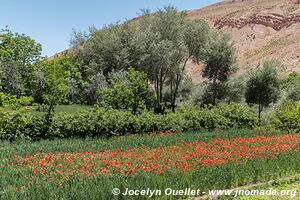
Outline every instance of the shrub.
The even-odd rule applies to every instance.
[[[30,106],[33,102],[33,98],[31,97],[23,96],[19,98],[16,97],[12,95],[3,93],[4,92],[0,92],[0,106],[3,107],[11,107],[13,108],[21,106]]]
[[[255,114],[249,107],[242,104],[220,104],[212,110],[217,113],[218,113],[228,120],[228,122],[227,126],[230,127],[241,128],[245,127],[249,127],[253,128],[254,127],[259,123],[258,119]]]
[[[149,90],[146,76],[144,73],[137,71],[130,67],[125,75],[126,81],[117,80],[111,79],[112,83],[110,87],[103,89],[99,91],[103,99],[101,103],[106,106],[109,106],[116,109],[130,110],[134,114],[138,113],[146,108],[146,100],[149,95]]]
[[[273,126],[277,128],[288,130],[290,132],[296,132],[300,131],[300,103],[298,103],[291,101],[286,101],[288,102],[284,102],[276,112],[270,117],[270,121]]]
[[[300,82],[299,80],[297,84],[296,82],[295,84],[290,86],[287,90],[287,98],[288,100],[299,101],[300,99]]]
[[[179,130],[184,131],[192,129],[194,130],[203,129],[212,129],[219,128],[223,129],[230,128],[252,128],[258,123],[258,119],[253,111],[249,108],[240,104],[220,104],[219,106],[213,107],[196,108],[192,106],[180,107],[176,113],[170,112],[163,115],[158,115],[148,111],[145,111],[137,115],[132,114],[130,111],[118,110],[107,108],[101,108],[90,111],[84,111],[67,114],[63,113],[56,114],[51,121],[47,121],[45,117],[28,115],[19,117],[24,118],[26,123],[22,122],[22,126],[14,127],[7,127],[7,130],[1,129],[3,132],[2,139],[10,139],[13,132],[20,133],[34,140],[44,138],[50,139],[55,138],[86,137],[84,136],[105,136],[107,137],[119,135],[124,135],[130,133],[138,133],[171,130]]]
[[[27,123],[26,117],[24,115],[24,109],[21,107],[31,105],[33,101],[33,97],[26,97],[16,98],[15,96],[7,94],[0,92],[0,140],[5,139],[11,141],[27,138],[25,133],[24,132],[24,128]]]
[[[22,111],[20,110],[15,110],[9,109],[2,107],[0,107],[0,140],[6,140],[13,141],[26,138],[26,134],[24,132],[24,128],[27,123],[26,119],[27,118],[22,115]]]

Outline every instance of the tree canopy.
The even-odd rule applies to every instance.
[[[156,97],[156,108],[157,112],[163,112],[162,102],[163,100],[163,88],[169,86],[171,95],[169,100],[173,111],[176,106],[176,99],[178,95],[178,90],[184,74],[186,65],[189,60],[198,63],[203,59],[203,50],[209,45],[211,38],[211,31],[207,23],[202,20],[191,20],[186,18],[186,13],[177,11],[174,7],[168,6],[151,15],[148,11],[144,11],[141,17],[136,21],[128,21],[121,25],[117,24],[108,26],[102,29],[98,30],[93,29],[87,37],[81,37],[85,34],[76,33],[75,41],[73,41],[76,57],[83,67],[83,74],[88,77],[101,72],[107,77],[109,73],[114,70],[126,70],[131,66],[135,69],[145,72],[150,82],[154,86]]]
[[[0,82],[2,91],[11,94],[16,95],[19,97],[22,95],[33,95],[36,77],[37,66],[36,63],[41,57],[41,45],[29,37],[23,34],[15,33],[6,28],[0,32]]]
[[[221,83],[222,83],[228,80],[229,76],[237,70],[235,52],[231,41],[229,35],[223,35],[221,36],[214,36],[214,39],[206,50],[205,55],[203,60],[204,62],[204,66],[202,76],[210,81],[211,87],[208,88],[211,90],[211,103],[216,106],[216,102],[218,95],[218,87],[221,87]]]
[[[271,103],[275,103],[277,100],[279,96],[279,87],[278,68],[280,65],[280,63],[274,60],[266,60],[268,61],[264,61],[261,68],[258,68],[250,73],[250,77],[247,83],[246,88],[246,94],[245,92],[246,102],[249,104],[258,104],[259,108],[258,111],[259,115],[259,119],[261,117],[261,113],[263,109],[263,108],[268,107]]]

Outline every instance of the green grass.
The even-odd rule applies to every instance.
[[[232,188],[251,183],[262,182],[300,172],[297,168],[300,164],[300,155],[290,155],[282,156],[277,159],[270,159],[266,161],[261,161],[257,160],[237,165],[233,164],[228,164],[216,167],[202,168],[194,172],[180,173],[168,173],[164,175],[149,173],[143,173],[136,175],[127,175],[103,176],[69,179],[61,186],[57,183],[49,181],[43,181],[42,176],[39,183],[35,182],[30,186],[20,190],[15,189],[23,185],[28,185],[28,181],[32,175],[11,165],[12,156],[16,154],[20,156],[31,155],[35,152],[68,152],[94,150],[110,150],[140,147],[143,143],[146,147],[153,148],[163,145],[170,145],[175,144],[182,140],[189,142],[198,140],[207,142],[212,139],[217,138],[250,137],[262,133],[245,130],[235,130],[232,132],[218,130],[213,132],[206,131],[174,133],[170,135],[140,135],[109,138],[64,139],[60,140],[45,140],[36,142],[24,141],[16,143],[1,142],[0,149],[0,167],[1,171],[0,182],[0,199],[28,199],[32,200],[39,199],[123,199],[147,199],[146,197],[136,196],[113,196],[110,191],[114,188],[120,188],[122,192],[128,187],[134,189],[144,188],[159,189],[163,190],[169,187],[175,189],[180,189],[188,187],[193,188],[198,188],[202,190]],[[182,196],[176,196],[168,197],[156,196],[155,199],[177,199]],[[279,131],[267,132],[266,135],[277,135],[283,133]]]
[[[93,106],[83,105],[77,104],[73,104],[75,105],[58,105],[54,106],[54,111],[56,114],[59,113],[74,113],[76,112],[89,110],[93,109]],[[42,115],[46,112],[48,107],[46,106],[40,107],[42,106],[32,106],[28,108],[28,110],[29,112],[35,115]]]
[[[282,200],[299,199],[300,197],[300,174],[299,174],[288,180],[284,180],[274,181],[270,183],[264,184],[258,187],[254,187],[250,189],[257,190],[267,190],[271,188],[278,191],[287,190],[296,190],[297,192],[295,197],[290,195],[286,195],[266,196],[253,196],[249,197],[245,196],[240,197],[239,199],[244,200]]]
[[[28,141],[20,141],[12,143],[5,141],[1,141],[0,152],[0,159],[2,158],[9,157],[15,154],[21,155],[32,154],[35,152],[62,152],[87,151],[91,149],[100,151],[107,150],[124,149],[128,147],[133,148],[139,147],[143,145],[150,148],[154,148],[160,145],[172,145],[176,143],[181,140],[185,140],[186,142],[190,142],[198,140],[204,141],[208,141],[212,139],[219,138],[248,137],[260,134],[261,131],[253,131],[251,134],[249,130],[229,130],[217,131],[211,132],[203,130],[204,131],[192,131],[176,133],[173,133],[171,137],[168,135],[162,135],[158,134],[154,135],[149,135],[145,134],[135,135],[134,136],[130,135],[120,137],[104,138],[83,138],[85,139],[77,138],[64,139],[44,140],[34,142]],[[282,134],[282,131],[267,132],[266,136],[267,135],[275,135]]]

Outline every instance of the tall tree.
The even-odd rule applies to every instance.
[[[178,93],[179,87],[183,79],[188,61],[191,61],[198,64],[204,59],[204,49],[208,48],[211,41],[212,32],[208,25],[205,21],[201,20],[187,20],[183,27],[183,42],[186,47],[187,51],[183,59],[179,65],[175,69],[176,74],[174,80],[174,84],[175,86],[173,90],[172,83],[172,78],[171,81],[171,105],[173,112],[176,106],[176,100]]]
[[[260,119],[261,117],[261,113],[264,108],[269,106],[272,103],[276,102],[279,96],[279,86],[280,86],[279,82],[278,73],[277,71],[280,64],[279,62],[272,60],[267,60],[269,61],[264,61],[262,67],[257,69],[250,74],[250,78],[247,83],[246,88],[245,96],[246,98],[246,102],[249,104],[258,104],[258,115]]]
[[[99,73],[103,73],[107,77],[110,72],[115,71],[122,70],[126,69],[131,66],[137,67],[140,53],[138,48],[140,44],[136,42],[136,27],[133,23],[126,22],[122,25],[116,24],[112,24],[103,28],[98,30],[94,28],[90,29],[90,34],[78,33],[75,32],[71,43],[73,47],[72,51],[74,51],[76,60],[80,65],[83,78],[87,79],[91,76],[93,76]]]
[[[150,80],[154,83],[155,87],[157,100],[157,109],[160,113],[162,109],[161,105],[163,97],[162,96],[162,91],[165,84],[169,84],[170,90],[170,104],[173,111],[175,110],[176,104],[176,99],[178,95],[179,86],[184,76],[187,63],[190,60],[198,64],[203,57],[203,49],[208,46],[211,31],[207,23],[201,20],[187,20],[185,12],[178,12],[175,7],[169,6],[162,9],[152,15],[146,13],[143,17],[140,26],[141,32],[145,36],[143,40],[146,43],[142,58],[147,62],[142,62],[145,71],[149,76]]]
[[[218,87],[224,82],[228,80],[229,76],[237,70],[236,62],[236,58],[234,48],[229,36],[227,34],[222,36],[215,36],[212,42],[206,52],[203,61],[205,66],[204,67],[202,76],[210,81],[212,93],[212,104],[216,106],[216,102],[218,93]]]
[[[78,90],[80,85],[82,84],[81,75],[79,71],[77,66],[74,64],[69,56],[61,56],[63,57],[58,57],[51,60],[46,60],[41,63],[42,73],[42,77],[44,78],[45,90],[43,94],[43,98],[44,102],[49,103],[71,103],[74,99],[74,94],[77,93],[73,90]]]
[[[203,56],[203,51],[209,43],[211,31],[207,23],[201,20],[187,20],[185,12],[178,12],[176,8],[169,6],[152,14],[148,11],[144,11],[142,16],[135,21],[128,21],[121,25],[111,25],[99,30],[93,30],[87,39],[83,39],[82,34],[77,34],[78,42],[73,42],[76,46],[77,51],[76,56],[81,64],[83,73],[87,78],[101,72],[107,77],[110,72],[116,70],[124,70],[131,66],[135,69],[140,70],[146,73],[149,80],[155,89],[156,93],[156,112],[163,112],[163,87],[170,86],[170,103],[173,110],[175,109],[179,86],[183,78],[188,61],[199,63]]]
[[[36,79],[36,75],[37,69],[36,61],[40,59],[41,51],[41,45],[37,43],[32,39],[24,34],[14,33],[8,29],[3,29],[0,33],[0,77],[2,84],[2,91],[19,96],[24,95],[32,95],[34,91],[34,84]]]

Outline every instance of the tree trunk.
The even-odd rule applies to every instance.
[[[159,78],[157,74],[155,84],[156,98],[156,112],[159,112],[160,103],[159,100],[160,102],[159,91]]]
[[[159,90],[160,88],[159,93],[159,112],[162,113],[163,111],[162,105],[161,104],[163,100],[162,97],[163,83],[163,74],[161,69],[160,78],[160,86]]]
[[[182,78],[182,72],[183,74],[187,63],[191,56],[190,54],[185,60],[182,67],[181,72],[178,72],[176,76],[175,87],[174,92],[172,96],[173,96],[172,102],[171,103],[172,111],[175,112],[176,100],[178,94],[179,86],[181,82]],[[172,91],[171,92],[172,94]]]
[[[179,88],[180,83],[182,78],[182,75],[178,74],[177,75],[176,77],[175,88],[172,101],[171,103],[172,107],[172,111],[175,112],[176,100]]]
[[[258,116],[260,121],[261,119],[261,113],[263,109],[263,105],[262,107],[261,103],[259,103],[259,111]]]
[[[173,78],[171,78],[170,89],[170,101],[172,110],[174,113],[173,106]]]
[[[214,77],[213,82],[213,86],[212,84],[213,88],[213,106],[217,105],[216,104],[216,80]]]

